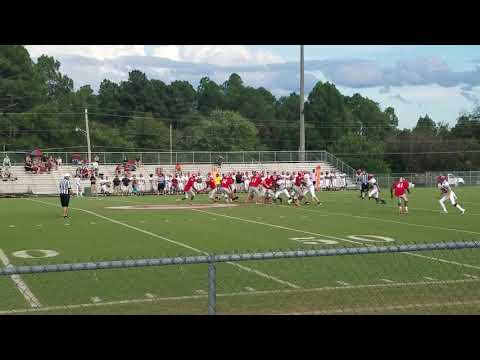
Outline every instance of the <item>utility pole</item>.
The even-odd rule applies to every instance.
[[[299,157],[299,161],[304,162],[305,160],[305,134],[304,111],[304,45],[301,45],[300,48],[300,145],[299,150],[300,152]]]
[[[88,114],[88,110],[86,107],[85,112],[85,124],[86,130],[87,144],[88,158],[88,162],[91,163],[91,149],[90,140],[89,125]]]
[[[170,144],[170,163],[172,166],[173,162],[173,155],[172,150],[173,152],[172,141],[172,125],[171,122],[169,128]]]

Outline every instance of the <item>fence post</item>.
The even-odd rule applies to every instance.
[[[216,270],[215,263],[212,261],[208,263],[208,315],[215,315],[216,313]]]

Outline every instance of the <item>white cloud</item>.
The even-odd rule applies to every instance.
[[[144,45],[27,45],[26,47],[31,57],[36,58],[42,55],[47,55],[57,57],[70,56],[75,55],[98,59],[99,60],[113,59],[122,56],[141,56],[145,55],[145,50]]]
[[[223,66],[236,65],[259,65],[279,63],[285,62],[282,58],[267,51],[254,51],[245,46],[239,45],[162,45],[153,49],[153,56],[165,58],[177,61],[197,63],[204,63]]]

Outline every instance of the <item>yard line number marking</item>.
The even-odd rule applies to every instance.
[[[32,250],[24,250],[13,252],[12,255],[19,258],[48,258],[57,256],[60,254],[56,251],[52,250],[34,249],[30,249]]]

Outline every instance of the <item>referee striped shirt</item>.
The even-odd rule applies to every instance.
[[[62,194],[69,194],[69,189],[71,189],[70,182],[70,181],[66,179],[62,179],[59,184],[59,193]]]
[[[359,177],[361,183],[364,184],[368,184],[368,174],[366,173],[362,174]]]

